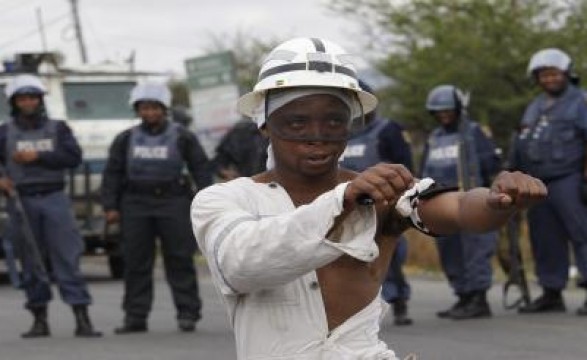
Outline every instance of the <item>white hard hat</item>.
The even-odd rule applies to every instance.
[[[572,61],[570,57],[564,52],[559,49],[553,48],[547,48],[539,51],[533,55],[529,63],[528,67],[527,72],[529,76],[533,75],[535,71],[540,69],[549,67],[558,69],[562,71],[566,72],[570,71]]]
[[[271,51],[263,63],[258,77],[258,81],[253,90],[240,98],[238,102],[238,108],[239,112],[250,117],[255,117],[260,105],[264,104],[265,97],[267,90],[297,87],[328,87],[346,89],[356,93],[363,113],[368,113],[376,108],[377,100],[375,96],[361,89],[358,83],[355,65],[351,61],[353,57],[337,44],[326,40],[315,38],[295,38],[279,45]]]
[[[170,90],[166,85],[159,83],[143,83],[135,86],[132,90],[130,96],[129,104],[133,107],[135,106],[137,102],[144,101],[154,101],[162,104],[165,108],[169,108],[171,105],[171,100],[172,96]]]
[[[33,75],[27,74],[23,74],[15,77],[9,82],[5,89],[5,94],[7,99],[11,99],[14,95],[21,94],[31,94],[44,95],[46,92],[46,88],[38,77]]]

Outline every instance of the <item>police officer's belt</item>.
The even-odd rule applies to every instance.
[[[149,182],[139,182],[135,181],[127,183],[126,190],[127,192],[132,194],[154,196],[160,197],[185,195],[189,193],[189,188],[186,183],[186,182],[178,179],[178,180],[166,182],[159,182],[155,183]]]

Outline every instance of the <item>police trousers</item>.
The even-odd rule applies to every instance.
[[[128,319],[145,320],[151,309],[153,298],[153,273],[156,250],[156,240],[158,239],[163,260],[166,278],[171,290],[178,318],[187,318],[196,320],[200,318],[201,303],[193,257],[197,246],[192,232],[190,220],[190,198],[183,196],[157,197],[152,195],[125,194],[122,199],[121,208],[122,249],[125,262],[123,309]]]
[[[411,289],[409,284],[406,279],[402,269],[402,267],[406,260],[408,249],[407,239],[402,235],[399,240],[389,266],[387,274],[382,286],[382,296],[385,301],[389,303],[392,303],[397,300],[408,300],[410,297]]]
[[[488,290],[492,283],[492,268],[491,259],[496,250],[498,234],[497,232],[489,232],[480,234],[462,233],[444,237],[437,238],[437,246],[439,253],[442,268],[451,286],[456,294],[464,294],[475,291]]]
[[[548,196],[546,200],[536,205],[528,210],[528,221],[533,254],[535,261],[535,271],[540,285],[545,288],[556,289],[560,290],[566,287],[569,271],[569,241],[574,251],[575,262],[581,276],[578,282],[578,286],[587,287],[587,206],[581,202],[579,191],[582,178],[582,174],[578,172],[567,176],[546,182]]]
[[[41,254],[50,264],[51,274],[58,286],[62,298],[65,303],[72,305],[86,305],[92,302],[84,280],[80,271],[79,261],[84,249],[84,245],[76,223],[68,196],[62,191],[56,191],[46,194],[21,196],[22,203],[37,245]],[[30,309],[45,306],[52,298],[50,284],[37,278],[31,270],[31,261],[27,261],[27,254],[21,254],[25,260],[23,264],[23,285],[27,300],[25,307]],[[11,222],[9,235],[16,244],[21,244],[16,248],[21,248],[24,240],[22,232],[21,215],[16,210],[13,202],[9,200],[8,209]]]

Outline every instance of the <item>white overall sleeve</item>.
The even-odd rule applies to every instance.
[[[326,235],[333,225],[335,218],[342,212],[344,192],[347,184],[341,184],[334,189],[320,196],[313,202],[286,213],[274,216],[260,217],[248,211],[242,195],[240,198],[225,183],[207,188],[198,193],[192,204],[191,215],[194,233],[202,251],[205,255],[212,273],[223,294],[241,294],[285,284],[303,275],[335,260],[345,253],[360,260],[367,262],[373,261],[378,255],[378,248],[374,241],[376,225],[376,215],[373,207],[359,207],[345,219],[342,230],[333,241],[326,239]]]

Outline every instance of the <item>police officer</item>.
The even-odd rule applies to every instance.
[[[484,133],[478,124],[463,116],[463,96],[460,90],[451,85],[442,85],[434,88],[427,97],[426,108],[441,125],[432,131],[425,146],[422,163],[422,175],[436,180],[449,186],[462,186],[466,176],[473,186],[489,186],[491,179],[499,170],[499,161],[494,144]],[[443,270],[458,298],[457,302],[447,310],[438,312],[437,316],[456,320],[491,316],[491,311],[486,299],[486,291],[490,288],[492,281],[492,273],[491,258],[497,245],[497,232],[480,234],[461,233],[456,235],[437,238],[437,245]]]
[[[72,213],[70,200],[64,192],[65,180],[65,170],[77,167],[81,162],[81,150],[69,127],[64,122],[48,118],[44,104],[44,97],[46,90],[39,78],[31,75],[18,75],[6,86],[6,96],[9,102],[12,118],[0,126],[0,160],[5,170],[0,181],[0,188],[6,192],[18,191],[22,203],[38,248],[48,259],[52,267],[52,274],[59,287],[63,301],[72,306],[76,321],[75,335],[79,337],[97,337],[102,335],[94,330],[87,311],[91,298],[79,268],[79,260],[84,248],[82,240]],[[49,283],[32,270],[32,261],[24,261],[24,279],[23,284],[27,300],[25,306],[33,314],[34,320],[31,330],[21,335],[25,338],[44,337],[51,335],[47,318],[47,306],[52,297]],[[9,201],[8,208],[10,219],[11,238],[16,242],[22,242],[21,225],[21,218],[16,209],[13,201]]]
[[[136,86],[131,92],[130,104],[142,121],[139,125],[124,131],[117,136],[110,148],[109,157],[103,176],[102,193],[106,219],[109,223],[121,221],[123,255],[125,262],[123,310],[125,314],[123,325],[114,331],[118,334],[122,334],[147,331],[147,319],[153,299],[153,286],[152,275],[155,258],[156,238],[160,241],[167,281],[170,285],[177,314],[178,326],[181,331],[190,332],[195,330],[195,324],[200,318],[201,303],[193,258],[196,248],[190,224],[189,211],[192,194],[191,185],[183,170],[187,167],[199,190],[211,184],[208,160],[195,136],[182,126],[168,120],[168,111],[171,101],[171,93],[164,84],[147,83]]]
[[[191,124],[193,120],[192,116],[191,116],[186,108],[178,105],[179,106],[174,106],[171,110],[171,121],[175,122],[185,127],[189,127]]]
[[[340,165],[345,168],[360,172],[381,162],[402,164],[412,171],[412,157],[410,147],[403,135],[403,129],[398,123],[379,117],[375,110],[365,115],[365,125],[353,133],[352,137],[348,140],[346,149],[340,159]],[[402,270],[402,265],[406,262],[408,248],[406,239],[402,236],[399,240],[390,264],[387,275],[382,287],[382,297],[389,303],[393,305],[394,324],[400,326],[413,324],[412,319],[408,315],[408,308],[407,303],[410,297],[411,290]],[[361,88],[370,93],[374,94],[373,90],[366,82],[358,81]]]
[[[223,138],[216,149],[216,155],[214,162],[218,175],[224,180],[230,180],[242,176],[251,176],[264,171],[267,158],[267,152],[268,140],[261,133],[254,122],[249,119],[243,119],[235,124]]]
[[[529,305],[518,310],[522,313],[553,312],[561,312],[566,310],[561,291],[566,287],[568,279],[569,259],[569,240],[575,256],[575,261],[581,276],[578,286],[587,288],[587,206],[581,200],[580,193],[581,185],[587,184],[587,169],[585,156],[587,136],[587,105],[585,95],[580,89],[571,83],[573,76],[570,57],[560,49],[543,49],[532,56],[527,71],[543,92],[530,103],[523,116],[512,163],[514,167],[540,179],[547,185],[549,192],[547,200],[528,212],[528,220],[536,274],[543,291],[542,295]],[[587,302],[577,310],[579,315],[587,315]]]

